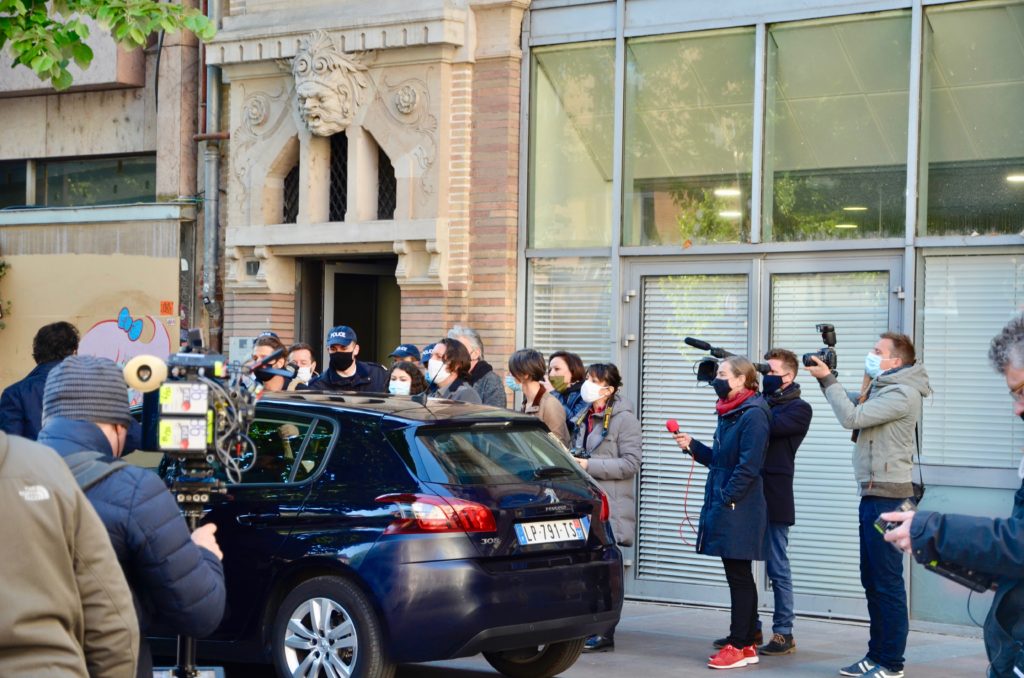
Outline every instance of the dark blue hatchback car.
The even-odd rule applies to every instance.
[[[542,678],[557,675],[576,662],[586,636],[600,632],[620,616],[623,594],[622,557],[610,532],[607,498],[536,418],[496,409],[431,399],[423,405],[406,398],[305,392],[261,399],[250,434],[259,452],[241,484],[230,485],[225,499],[209,508],[206,520],[217,524],[227,583],[229,609],[217,634],[199,644],[199,663],[234,661],[274,662],[279,675],[389,677],[398,663],[434,661],[482,653],[499,672],[512,677]]]

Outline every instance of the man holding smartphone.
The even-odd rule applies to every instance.
[[[990,663],[988,678],[1012,678],[1024,675],[1024,459],[1017,470],[1022,483],[1015,496],[1010,518],[986,518],[926,511],[882,513],[882,520],[902,523],[883,537],[922,563],[936,562],[962,567],[991,576],[997,584],[997,590],[984,626],[984,643]],[[995,369],[1003,375],[1011,395],[1014,413],[1024,419],[1024,316],[1019,316],[1008,323],[990,344],[989,357]]]

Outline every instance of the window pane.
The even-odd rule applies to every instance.
[[[579,354],[585,364],[610,360],[610,327],[611,305],[610,268],[609,259],[579,258],[531,259],[528,296],[528,345],[546,355],[557,350],[565,350]]]
[[[38,161],[37,166],[37,204],[52,207],[142,203],[152,202],[156,199],[155,178],[155,155],[63,161]]]
[[[614,43],[590,43],[586,45],[535,50],[531,101],[529,217],[529,247],[536,248],[587,246],[609,246],[611,236],[614,76]]]
[[[625,119],[624,245],[732,242],[749,241],[752,147],[754,48],[754,29],[741,30],[629,41],[627,51]]]
[[[330,447],[334,432],[334,427],[324,420],[319,420],[310,436],[302,453],[300,461],[294,475],[294,481],[299,482],[312,476],[324,458]]]
[[[0,208],[26,205],[26,161],[5,161],[0,163]]]
[[[279,483],[287,481],[296,457],[300,453],[303,441],[311,423],[307,418],[279,412],[264,412],[259,415],[249,428],[249,436],[255,444],[257,452],[256,459],[251,468],[242,474],[242,483]],[[251,462],[251,450],[242,459],[243,466]]]
[[[904,234],[908,110],[910,23],[909,11],[822,22],[771,27],[768,38],[768,65],[764,239],[780,241],[895,237]]]
[[[925,12],[927,62],[923,116],[922,167],[927,169],[921,199],[925,208],[920,231],[922,235],[976,235],[1017,233],[1022,229],[1021,214],[1024,209],[1024,127],[1016,123],[1024,106],[1024,48],[1020,39],[1024,29],[1024,3],[1001,6],[986,3],[982,6],[930,7]]]
[[[925,400],[922,431],[922,459],[926,462],[967,466],[1016,467],[1020,458],[1019,450],[1024,444],[1024,424],[1012,414],[1011,403],[1004,378],[993,370],[987,356],[990,341],[1024,304],[1024,255],[927,256],[924,265],[924,304],[922,328],[922,359],[927,368],[933,395]]]

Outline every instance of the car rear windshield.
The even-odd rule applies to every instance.
[[[517,483],[551,479],[583,478],[583,474],[576,462],[551,434],[536,428],[500,428],[479,426],[458,429],[423,427],[415,437],[418,450],[417,471],[421,479],[440,483],[465,485]]]

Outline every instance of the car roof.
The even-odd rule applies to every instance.
[[[265,392],[259,401],[268,405],[280,403],[307,403],[347,410],[385,416],[420,423],[466,422],[470,423],[490,421],[525,423],[535,423],[539,421],[536,417],[501,408],[472,404],[437,398],[428,398],[424,405],[407,396],[330,391],[292,391],[288,392]]]

